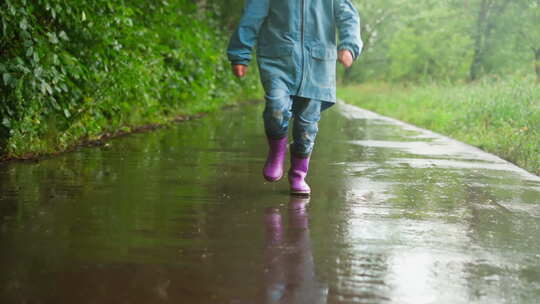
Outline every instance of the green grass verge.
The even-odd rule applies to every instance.
[[[250,101],[260,99],[262,88],[255,84],[252,88],[239,92],[231,93],[228,98],[219,98],[209,101],[207,100],[203,102],[197,101],[186,103],[180,108],[171,111],[154,113],[151,117],[139,116],[135,110],[129,120],[120,125],[108,125],[104,120],[100,125],[95,118],[91,116],[72,125],[66,130],[61,131],[56,129],[53,120],[48,128],[52,130],[48,135],[29,142],[23,135],[11,137],[9,143],[15,143],[18,148],[17,153],[0,153],[0,162],[12,160],[36,159],[41,157],[55,155],[72,150],[81,145],[94,145],[119,135],[153,129],[157,127],[163,127],[172,125],[177,122],[192,117],[198,117],[204,114],[222,110],[227,107],[234,106]],[[97,127],[92,132],[88,131],[90,125]],[[0,145],[5,144],[0,139]]]
[[[438,132],[488,151],[520,166],[535,174],[540,176],[540,86],[531,79],[512,78],[503,80],[486,80],[472,84],[445,85],[435,84],[413,86],[382,84],[378,83],[347,86],[338,88],[338,97],[354,105],[425,128]]]

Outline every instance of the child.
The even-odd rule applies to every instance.
[[[287,133],[289,120],[293,115],[293,142],[291,146],[291,166],[288,176],[292,194],[310,195],[310,188],[305,181],[310,158],[318,128],[320,112],[335,103],[336,58],[348,69],[361,52],[362,46],[358,13],[350,0],[246,0],[241,19],[229,42],[227,54],[232,66],[233,73],[238,77],[244,77],[251,57],[252,48],[256,45],[257,61],[261,83],[265,92],[264,126],[269,146],[269,153],[263,171],[264,178],[269,181],[277,181],[283,176],[283,165],[287,143]],[[340,43],[336,47],[336,27]]]

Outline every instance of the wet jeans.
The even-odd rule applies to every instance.
[[[271,138],[278,139],[287,136],[289,121],[293,116],[293,142],[291,145],[291,152],[300,157],[305,157],[309,156],[313,149],[318,129],[318,122],[320,119],[321,108],[325,108],[322,101],[312,100],[303,97],[287,95],[286,90],[275,89],[266,93],[265,97],[266,103],[263,116],[266,135]]]

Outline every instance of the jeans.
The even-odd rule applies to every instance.
[[[327,108],[329,105],[320,101],[292,95],[288,95],[287,91],[282,89],[273,89],[265,94],[265,98],[266,102],[263,117],[266,135],[273,139],[279,139],[287,136],[289,121],[293,116],[293,142],[291,145],[291,152],[295,155],[301,157],[308,157],[312,152],[318,130],[318,123],[320,119],[320,114],[322,110]]]

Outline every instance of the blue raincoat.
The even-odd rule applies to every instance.
[[[232,64],[241,64],[246,65],[250,62],[252,49],[256,46],[257,61],[262,85],[266,92],[276,89],[285,89],[292,95],[334,103],[336,99],[336,70],[337,50],[348,49],[356,60],[362,49],[362,42],[360,36],[360,19],[356,9],[350,0],[246,0],[241,19],[229,42],[227,54]],[[336,45],[336,28],[340,43]]]

